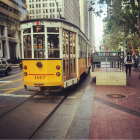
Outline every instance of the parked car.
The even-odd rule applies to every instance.
[[[5,75],[10,75],[10,73],[13,69],[12,64],[9,64],[6,60],[5,58],[0,58],[0,74],[5,73]]]

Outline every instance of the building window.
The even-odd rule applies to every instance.
[[[2,36],[4,36],[4,26],[1,26],[1,30],[0,31]]]
[[[51,8],[51,4],[50,2],[50,6]]]
[[[34,0],[31,1],[34,2]]]
[[[43,13],[45,13],[45,9],[43,9]]]
[[[32,10],[32,14],[34,14],[34,10]]]
[[[48,18],[48,15],[46,15],[46,18]]]
[[[50,9],[50,14],[52,11],[52,9]]]
[[[45,18],[45,15],[43,15],[43,18]]]
[[[39,4],[39,7],[41,7],[41,4]]]
[[[37,15],[38,14],[38,10],[36,10]]]
[[[55,12],[55,9],[53,9],[53,12]]]
[[[46,9],[46,13],[48,13],[48,9]]]
[[[39,13],[41,13],[41,10],[39,10]]]
[[[35,17],[38,18],[38,15]]]
[[[32,19],[32,16],[30,16],[30,19]]]
[[[31,0],[28,1],[31,2]]]
[[[31,9],[31,4],[29,6]]]
[[[32,10],[30,10],[30,14],[32,14]]]
[[[32,8],[34,8],[34,4],[32,4]]]
[[[38,4],[36,4],[36,8],[38,8]]]
[[[41,18],[41,15],[39,15],[39,18]]]

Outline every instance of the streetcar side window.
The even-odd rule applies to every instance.
[[[31,36],[29,35],[24,35],[23,38],[24,52],[24,58],[32,58],[32,54],[31,43]]]
[[[48,43],[47,45],[48,47],[48,58],[59,58],[59,53],[60,55],[59,48],[59,34],[48,34],[47,36],[48,40],[47,44]]]

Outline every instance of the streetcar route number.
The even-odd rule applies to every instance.
[[[35,76],[35,79],[45,79],[46,76]]]

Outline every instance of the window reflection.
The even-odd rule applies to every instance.
[[[34,46],[34,58],[45,58],[45,35],[43,34],[35,34],[34,36],[33,34]]]
[[[59,35],[57,34],[48,34],[48,58],[59,58]]]
[[[32,54],[31,45],[31,36],[29,35],[24,35],[23,38],[24,52],[24,58],[32,58]]]
[[[31,28],[28,28],[23,30],[23,34],[31,33]]]
[[[47,28],[47,32],[55,32],[59,33],[59,28],[55,27],[57,28],[53,28],[49,27]]]

